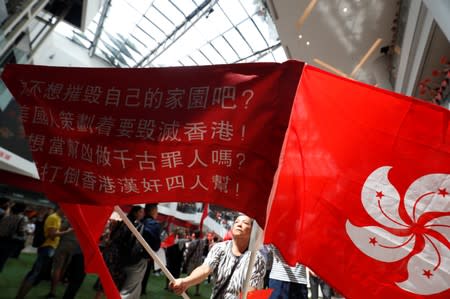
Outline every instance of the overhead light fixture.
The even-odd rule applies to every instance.
[[[313,61],[324,68],[329,70],[343,77],[351,78],[355,78],[354,77],[358,71],[367,61],[370,57],[380,45],[383,39],[379,38],[373,43],[373,44],[368,51],[362,58],[355,67],[350,75],[349,75],[338,69],[316,58],[313,59]]]
[[[297,36],[299,37],[297,38],[302,39],[302,35],[301,34]]]
[[[345,8],[344,6],[343,11],[345,14],[348,10],[348,8],[346,7]]]
[[[351,74],[350,73],[350,77],[353,77],[362,66],[364,64],[380,45],[382,41],[382,39],[380,38],[378,38],[371,47],[368,51],[363,57],[353,70]]]
[[[309,40],[308,42],[307,40],[306,45],[309,46],[310,44]]]
[[[311,0],[310,2],[304,11],[302,15],[298,20],[296,24],[296,28],[299,32],[301,28],[308,17],[312,11],[317,2],[317,0]]]
[[[326,63],[319,59],[315,58],[312,60],[317,64],[343,77],[347,77],[349,76],[340,70]]]

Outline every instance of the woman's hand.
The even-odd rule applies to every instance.
[[[175,294],[179,295],[186,291],[189,286],[188,285],[183,278],[178,278],[180,279],[175,279],[175,281],[174,282],[170,282],[169,287],[173,290]]]

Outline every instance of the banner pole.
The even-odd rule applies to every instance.
[[[137,230],[135,226],[134,226],[120,207],[120,206],[116,205],[113,209],[119,214],[121,218],[130,230],[140,243],[153,259],[160,267],[161,269],[169,280],[169,281],[173,282],[176,280],[161,260],[148,244],[143,237]],[[184,292],[180,295],[185,299],[190,299],[190,297]]]
[[[253,224],[252,229],[249,246],[249,250],[251,251],[246,275],[243,286],[242,295],[242,299],[247,299],[248,290],[252,272],[253,272],[254,265],[257,251],[262,244],[262,239],[263,231],[256,221],[254,221]]]

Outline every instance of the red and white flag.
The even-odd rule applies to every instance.
[[[301,78],[280,160],[275,186],[268,209],[265,243],[275,243],[289,263],[300,261],[327,281],[347,298],[419,298],[442,299],[450,297],[450,112],[444,108],[335,76],[310,66],[306,66]]]

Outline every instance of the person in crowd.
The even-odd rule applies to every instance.
[[[209,232],[207,235],[207,240],[208,242],[206,248],[205,246],[205,251],[204,256],[208,256],[207,255],[212,248],[218,241],[218,237],[213,233]],[[211,275],[208,275],[208,277],[206,283],[207,284],[209,284],[211,281]]]
[[[183,261],[183,254],[186,245],[187,239],[184,239],[184,233],[180,230],[176,230],[174,233],[174,242],[166,248],[166,255],[167,267],[170,272],[175,278],[179,278],[181,274],[181,269]],[[166,285],[165,289],[168,290],[169,282],[166,278]]]
[[[238,298],[242,291],[248,266],[250,256],[249,245],[251,232],[253,223],[253,219],[245,215],[240,215],[236,219],[233,225],[232,230],[233,239],[229,241],[219,243],[214,246],[208,254],[203,264],[192,271],[189,276],[177,279],[169,284],[176,294],[180,294],[186,291],[190,287],[204,281],[212,272],[214,283],[211,298],[220,299]],[[258,251],[256,254],[254,266],[249,283],[249,291],[262,288],[265,271],[265,264],[264,259]]]
[[[311,293],[311,299],[317,299],[319,298],[318,293],[319,285],[321,290],[323,296],[321,297],[324,299],[331,299],[333,294],[332,288],[323,280],[319,277],[310,269],[309,270],[309,277]]]
[[[45,240],[41,246],[37,249],[37,257],[31,269],[24,278],[16,296],[16,299],[23,299],[32,287],[40,282],[41,278],[41,273],[43,269],[51,267],[51,261],[55,251],[59,244],[60,237],[72,231],[72,228],[62,231],[60,230],[61,226],[61,218],[63,214],[62,210],[57,206],[54,213],[48,216],[44,224],[44,228]]]
[[[268,285],[273,291],[269,299],[287,299],[291,298],[302,299],[308,299],[307,279],[306,272],[306,267],[298,263],[292,267],[287,264],[278,249],[273,244],[269,247],[273,254],[272,267],[269,276],[269,281]]]
[[[203,260],[203,254],[205,250],[205,245],[206,247],[205,241],[200,238],[200,231],[196,230],[191,236],[191,241],[187,244],[186,249],[185,260],[187,272],[189,275],[196,268],[202,264]],[[200,296],[199,290],[200,284],[196,284],[195,296]]]
[[[72,254],[71,261],[66,272],[66,276],[68,280],[68,283],[63,296],[62,299],[74,299],[80,288],[84,280],[86,275],[84,265],[84,259],[79,243]]]
[[[17,252],[23,248],[26,236],[25,229],[28,221],[26,215],[25,217],[23,213],[26,207],[25,204],[19,203],[15,203],[11,208],[9,215],[4,216],[0,221],[0,271],[1,273],[6,262],[10,257],[14,256]]]
[[[269,279],[270,273],[272,269],[273,261],[273,252],[271,249],[271,245],[269,244],[265,244],[261,247],[260,251],[263,256],[265,260],[266,266],[266,271],[264,279],[264,288],[268,288],[269,286]]]
[[[121,289],[120,290],[121,299],[138,299],[141,294],[141,285],[143,277],[147,267],[147,256],[144,249],[137,239],[126,226],[125,228],[127,231],[126,237],[124,241],[126,246],[125,250],[122,254],[124,258],[123,271],[125,275],[125,280]],[[133,206],[128,215],[130,220],[141,235],[144,235],[144,225],[142,221],[144,217],[144,209],[140,206]]]
[[[56,248],[52,263],[51,285],[49,294],[48,294],[47,298],[55,298],[56,287],[58,283],[62,280],[71,261],[72,257],[75,253],[78,246],[78,242],[74,231],[73,230],[62,236],[61,235],[59,246]],[[64,216],[64,219],[62,227],[66,230],[70,229],[70,225]]]
[[[161,227],[156,219],[158,215],[158,208],[157,204],[145,204],[145,214],[143,222],[144,228],[143,236],[151,248],[156,252],[158,251],[161,245]],[[145,294],[149,276],[151,271],[153,267],[153,260],[147,254],[147,267],[143,276],[142,281],[141,289],[143,294]]]
[[[45,240],[44,224],[48,216],[54,212],[54,210],[47,207],[40,207],[38,210],[36,215],[34,221],[35,226],[33,239],[32,244],[33,247],[38,248],[42,245]]]
[[[4,197],[0,197],[0,221],[4,216],[9,214],[10,205],[10,201],[9,199]]]
[[[35,215],[33,218],[31,218],[27,216],[28,220],[28,222],[26,226],[25,227],[26,240],[25,241],[25,247],[28,247],[32,245],[33,237],[34,239],[35,227],[35,223],[34,221],[36,217]]]
[[[110,234],[110,239],[103,252],[104,260],[119,291],[122,299],[128,299],[139,298],[141,290],[141,282],[143,273],[145,272],[146,262],[143,257],[143,248],[123,221],[117,224]],[[144,216],[144,210],[140,205],[134,205],[126,216],[142,235],[143,227],[142,220]],[[103,290],[99,282],[95,287],[97,291],[95,298],[100,298]]]

